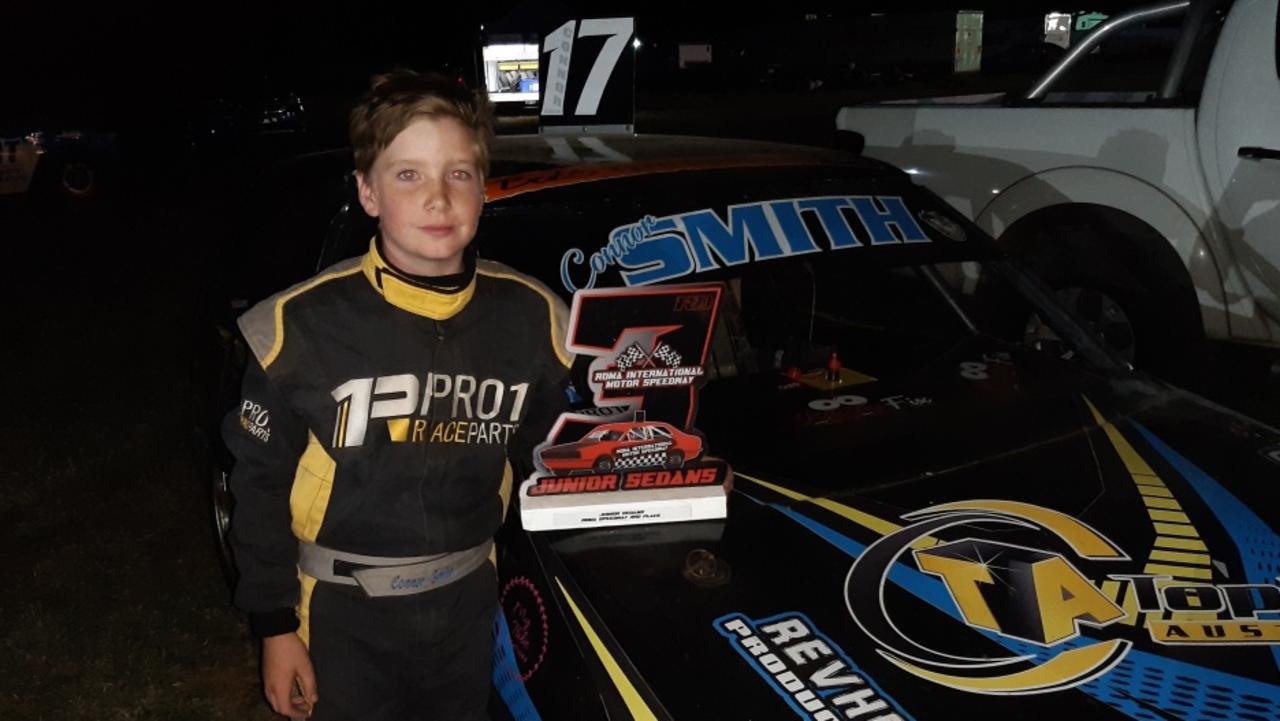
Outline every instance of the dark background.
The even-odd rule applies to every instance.
[[[10,260],[0,286],[6,411],[0,419],[0,535],[6,592],[0,595],[0,719],[269,719],[257,690],[257,658],[220,575],[208,510],[205,386],[222,284],[255,261],[235,239],[253,235],[287,194],[263,181],[283,157],[345,143],[345,113],[372,73],[399,65],[473,75],[480,26],[508,30],[538,15],[509,2],[457,7],[321,2],[302,5],[28,5],[0,10],[5,36],[0,45],[0,138],[78,128],[110,135],[115,145],[92,197],[71,199],[52,191],[0,198],[0,237]],[[636,61],[637,129],[829,143],[837,107],[862,100],[1021,88],[1050,60],[1035,35],[1048,6],[966,3],[988,11],[983,73],[958,78],[948,72],[955,15],[926,4],[881,3],[835,12],[821,6],[750,13],[741,5],[674,10],[646,4],[635,15],[643,47]],[[1280,423],[1270,352],[1211,343],[1185,384],[1228,405]],[[216,121],[212,108],[232,106],[247,114],[274,96],[293,93],[305,107],[306,132],[262,138],[246,132],[218,145],[197,131]],[[717,64],[681,72],[674,64],[677,41],[713,42]],[[546,16],[629,14],[636,7],[567,4],[548,10]],[[275,235],[282,245],[319,246],[304,233],[284,227]],[[533,129],[530,117],[507,114],[500,121],[506,131]],[[310,222],[323,229],[330,210]]]

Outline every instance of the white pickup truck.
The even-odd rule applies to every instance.
[[[867,155],[898,165],[963,212],[1044,277],[1127,358],[1150,368],[1164,367],[1191,348],[1189,341],[1204,337],[1280,346],[1280,29],[1276,0],[1181,1],[1125,12],[1098,26],[1033,86],[1019,95],[929,99],[842,107],[836,127],[862,135]]]

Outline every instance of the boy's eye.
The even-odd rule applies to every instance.
[[[471,171],[465,170],[460,169],[453,171],[453,178],[461,180],[467,180],[471,179],[472,175]]]
[[[410,181],[417,179],[417,175],[416,171],[408,169],[399,171],[396,175],[397,180]]]

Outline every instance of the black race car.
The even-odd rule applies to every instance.
[[[495,623],[494,716],[521,719],[945,719],[957,718],[1280,719],[1280,492],[1280,432],[1138,373],[1119,361],[973,225],[895,168],[832,151],[737,141],[636,136],[499,138],[478,251],[540,278],[567,299],[577,289],[714,281],[726,289],[711,339],[696,419],[707,453],[729,461],[735,474],[726,519],[527,533],[513,510],[498,541],[503,614]],[[352,203],[332,224],[317,266],[363,252],[374,225]]]

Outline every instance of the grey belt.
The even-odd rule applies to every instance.
[[[318,580],[345,585],[359,585],[369,597],[402,596],[420,593],[444,586],[463,577],[486,561],[493,546],[492,539],[465,550],[429,556],[401,557],[369,556],[344,552],[305,542],[300,542],[298,567],[306,574]],[[365,567],[355,569],[348,575],[334,574],[334,562],[339,561]]]

